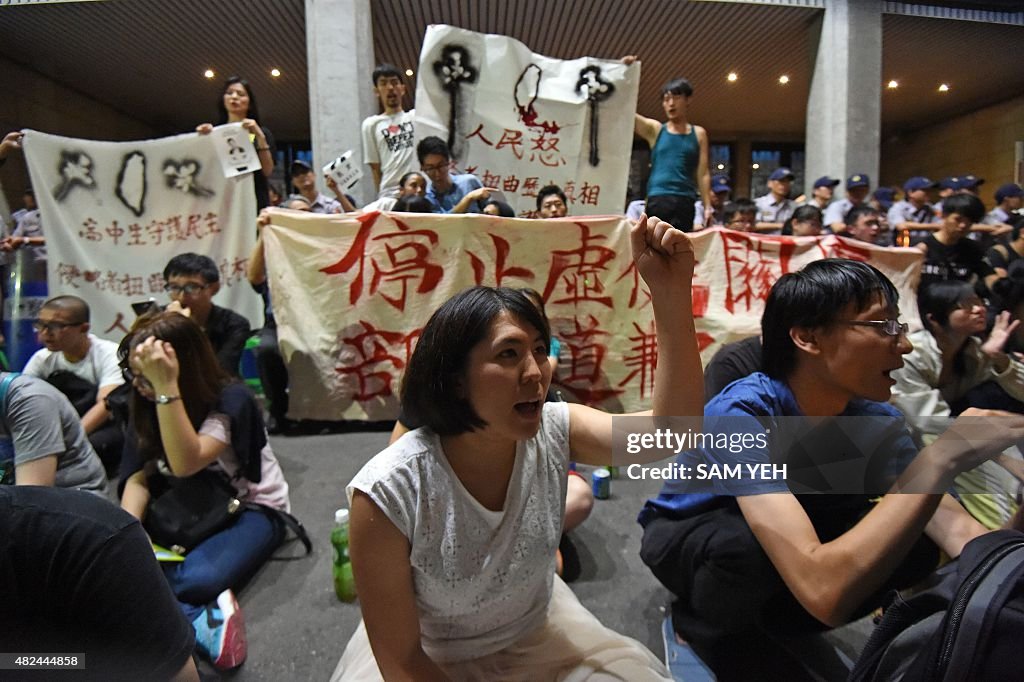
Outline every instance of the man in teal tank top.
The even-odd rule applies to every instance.
[[[647,215],[654,215],[687,232],[694,224],[694,206],[698,198],[702,200],[705,215],[697,217],[697,224],[708,225],[713,211],[711,199],[708,153],[709,142],[705,129],[687,122],[687,110],[693,91],[691,84],[685,78],[678,78],[665,84],[662,89],[662,105],[668,120],[664,124],[639,114],[635,114],[635,133],[646,141],[652,150],[651,171],[648,182],[646,209]],[[636,57],[625,57],[622,62],[630,64]]]

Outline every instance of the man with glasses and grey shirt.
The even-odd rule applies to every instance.
[[[201,327],[208,337],[222,367],[230,376],[238,376],[240,359],[246,342],[251,333],[249,321],[243,316],[233,311],[213,304],[211,299],[220,289],[220,274],[215,262],[207,256],[193,253],[184,253],[176,256],[170,260],[164,270],[165,289],[172,301],[166,309],[187,315]]]

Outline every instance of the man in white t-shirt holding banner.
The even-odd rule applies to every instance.
[[[397,197],[399,193],[399,180],[406,173],[415,169],[414,140],[414,126],[415,110],[404,111],[403,104],[406,88],[402,75],[394,65],[382,64],[373,71],[372,78],[375,92],[384,109],[383,113],[368,117],[362,123],[364,161],[371,169],[375,185],[380,197]]]

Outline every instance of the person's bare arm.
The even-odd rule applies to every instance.
[[[172,682],[200,682],[200,678],[193,659],[190,656],[180,670],[171,678]]]
[[[373,654],[384,680],[447,680],[442,670],[430,659],[422,648],[418,610],[416,605],[408,540],[369,497],[360,491],[355,491],[351,505],[350,554],[363,618]]]
[[[111,414],[106,405],[105,398],[120,384],[110,384],[112,385],[101,386],[98,390],[96,403],[81,417],[82,426],[86,433],[90,434],[105,425],[110,420]]]
[[[369,163],[373,179],[375,189],[379,194],[380,190],[381,180],[382,178],[381,167],[379,163]]]
[[[144,471],[140,470],[131,475],[125,484],[121,500],[121,507],[133,516],[141,521],[144,520],[145,512],[150,498],[150,494],[148,488]]]
[[[700,126],[693,126],[699,143],[700,155],[697,173],[698,186],[702,199],[704,210],[703,220],[705,225],[709,224],[714,211],[711,201],[711,183],[709,167],[709,139],[706,130]]]
[[[28,485],[54,487],[58,456],[54,454],[35,459],[15,466],[15,485]]]

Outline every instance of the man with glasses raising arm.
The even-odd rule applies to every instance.
[[[240,359],[246,342],[251,333],[249,322],[245,317],[233,311],[213,304],[211,299],[220,289],[220,273],[214,261],[207,256],[194,253],[184,253],[176,256],[170,260],[164,270],[165,289],[172,300],[166,309],[188,315],[201,327],[209,339],[223,369],[232,376],[238,376]]]
[[[779,278],[768,295],[762,319],[763,370],[733,382],[706,405],[702,432],[727,434],[726,447],[716,441],[680,455],[679,462],[692,477],[667,482],[658,498],[648,501],[638,519],[645,528],[640,555],[658,579],[678,597],[672,608],[672,627],[722,679],[809,679],[805,656],[794,636],[824,630],[872,613],[889,590],[910,587],[937,568],[940,549],[957,558],[966,543],[987,531],[946,493],[956,475],[984,462],[1024,435],[1024,415],[968,409],[934,443],[918,451],[899,412],[887,403],[904,355],[911,351],[906,324],[899,320],[898,292],[885,275],[865,262],[825,258]],[[694,489],[695,473],[712,464],[755,469],[786,465],[784,476],[736,476]],[[736,435],[745,436],[743,447],[733,447]]]

